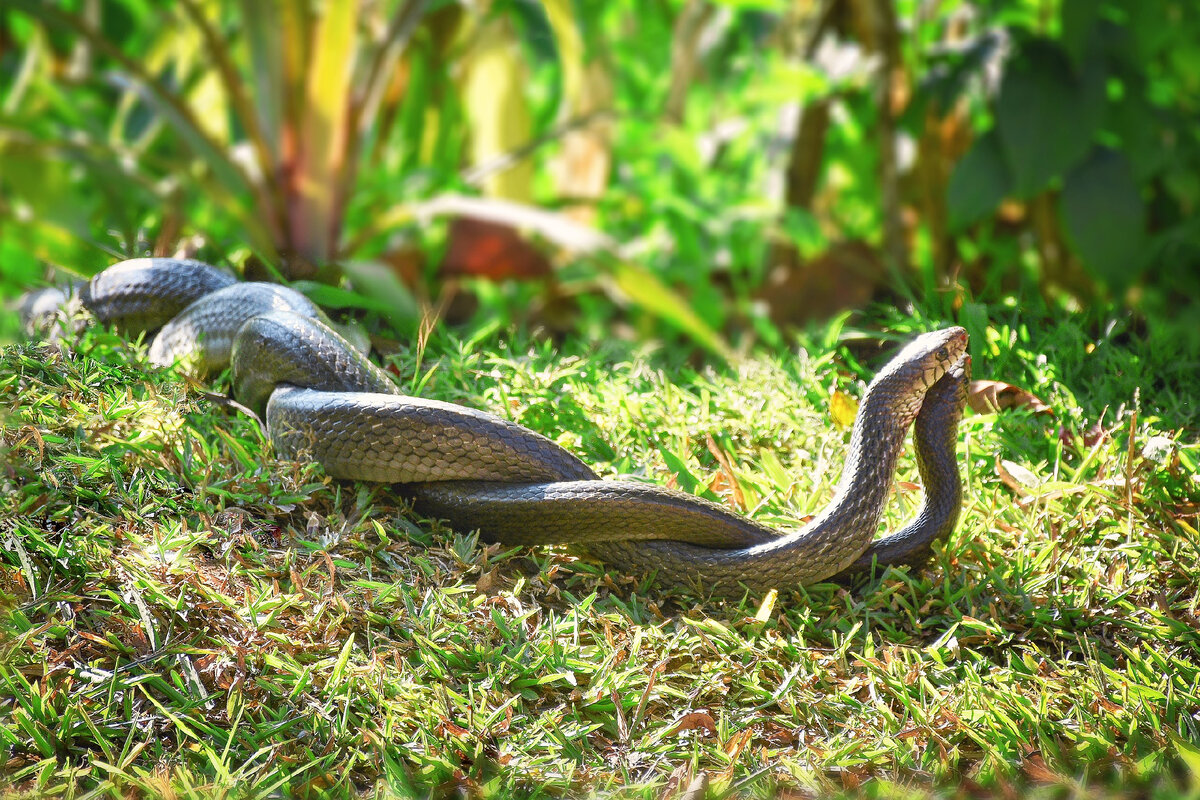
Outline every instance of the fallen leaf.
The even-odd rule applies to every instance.
[[[670,736],[685,731],[701,728],[713,736],[717,736],[717,726],[710,714],[704,711],[696,711],[685,714],[677,720],[675,724],[667,731],[666,736]]]
[[[840,390],[835,390],[830,397],[829,409],[831,418],[837,428],[843,430],[852,426],[858,411],[858,402],[854,397]]]
[[[839,774],[843,788],[850,791],[854,791],[860,788],[863,782],[869,778],[869,772],[863,767],[843,767]]]
[[[976,413],[987,414],[1010,408],[1028,407],[1035,414],[1053,414],[1051,408],[1042,400],[1027,390],[1002,381],[976,380],[969,383],[968,404]]]
[[[499,568],[493,568],[492,570],[485,572],[477,579],[475,587],[478,594],[484,594],[488,595],[495,594],[502,586]]]
[[[805,258],[792,240],[782,240],[770,249],[768,274],[763,286],[756,293],[756,298],[766,305],[771,319],[780,328],[802,326],[810,321],[826,319],[843,310],[863,307],[870,302],[878,288],[887,281],[888,272],[877,252],[865,242],[854,240],[833,243],[823,252],[810,259]]]
[[[719,493],[723,490],[728,490],[730,494],[729,499],[735,508],[743,511],[747,509],[747,502],[743,491],[735,475],[730,457],[717,443],[709,433],[706,437],[707,450],[718,460],[721,470],[710,484],[709,488]]]
[[[1034,752],[1026,757],[1022,763],[1022,770],[1027,776],[1033,780],[1041,782],[1056,783],[1060,782],[1062,778],[1047,767],[1039,753]]]
[[[771,618],[778,598],[778,590],[773,588],[768,591],[754,617],[757,622],[764,623]]]
[[[443,277],[466,276],[483,277],[496,281],[511,279],[527,279],[543,277],[551,273],[552,267],[547,257],[520,235],[515,228],[501,223],[464,216],[455,218],[449,225],[447,250],[439,269]]]
[[[449,735],[461,738],[469,735],[469,731],[463,727],[443,716],[440,719],[440,723],[437,727],[437,732],[441,735]]]
[[[999,460],[996,465],[997,476],[1010,488],[1020,496],[1028,495],[1031,490],[1038,488],[1042,482],[1038,476],[1027,468],[1008,460]]]
[[[669,800],[680,786],[686,783],[690,786],[692,779],[692,766],[690,760],[682,763],[673,770],[667,781],[663,791],[659,796],[659,800]]]
[[[753,736],[754,732],[754,728],[747,728],[730,737],[723,748],[727,756],[732,760],[736,760],[749,743]]]
[[[693,779],[684,792],[680,795],[679,800],[702,800],[706,797],[709,785],[709,780],[706,773],[701,773]]]

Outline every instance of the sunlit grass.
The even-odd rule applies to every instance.
[[[1017,411],[967,417],[960,437],[968,500],[961,526],[928,568],[851,589],[827,583],[780,598],[773,609],[704,604],[555,551],[506,550],[413,516],[384,487],[332,483],[311,466],[275,462],[255,422],[198,396],[176,377],[152,373],[138,354],[108,334],[92,334],[73,356],[45,346],[10,346],[0,357],[5,459],[0,481],[0,598],[5,638],[0,650],[0,771],[18,794],[337,795],[563,795],[595,791],[642,797],[677,796],[703,775],[711,795],[823,797],[866,790],[877,796],[989,793],[1177,796],[1195,782],[1200,698],[1197,436],[1168,427],[1187,412],[1142,398],[1106,412],[1098,437],[1083,437],[1096,415],[1071,399],[1116,391],[1123,383],[1038,385],[1056,412],[1052,419]],[[550,347],[507,334],[478,341],[442,336],[421,357],[421,394],[491,410],[551,436],[610,477],[631,476],[690,488],[736,506],[735,482],[750,513],[785,527],[822,506],[836,480],[848,434],[830,419],[829,398],[837,388],[857,396],[868,373],[848,369],[846,353],[812,344],[783,358],[745,358],[725,368],[693,370],[663,353],[618,342]],[[886,525],[896,526],[919,502],[915,464],[907,452]],[[407,387],[419,358],[407,348],[389,358]],[[1037,480],[1029,487],[1004,482],[1001,462],[1022,467]],[[1019,368],[1012,350],[1040,344],[1018,341],[995,360]]]

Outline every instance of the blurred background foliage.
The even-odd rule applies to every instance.
[[[0,0],[0,292],[7,297],[64,272],[86,276],[125,256],[181,254],[235,267],[247,277],[293,281],[315,299],[405,336],[438,323],[491,320],[562,334],[651,337],[717,355],[760,343],[773,347],[852,308],[882,320],[901,313],[966,324],[981,347],[997,319],[1050,319],[1067,312],[1134,332],[1163,320],[1199,320],[1193,298],[1200,296],[1200,13],[1192,0],[634,0],[480,0],[269,0]]]

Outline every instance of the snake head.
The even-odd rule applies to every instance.
[[[876,397],[884,407],[899,415],[903,423],[909,423],[920,407],[924,394],[961,360],[966,351],[968,339],[966,329],[957,326],[922,334],[908,344],[878,373],[867,390],[867,395]]]
[[[920,335],[903,348],[880,372],[879,376],[900,376],[912,382],[913,390],[924,391],[940,380],[947,370],[959,362],[967,347],[968,335],[964,328],[955,326]]]

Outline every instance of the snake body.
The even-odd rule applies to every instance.
[[[402,395],[387,374],[339,335],[307,297],[283,286],[238,282],[226,273],[197,261],[134,259],[111,266],[77,290],[78,300],[100,320],[128,331],[159,330],[149,349],[152,362],[166,366],[182,361],[201,374],[232,365],[233,392],[240,401],[264,416],[273,446],[281,458],[312,458],[333,478],[397,483],[421,512],[505,544],[572,544],[619,570],[637,574],[656,573],[660,584],[686,586],[707,595],[736,597],[775,588],[786,590],[832,577],[844,577],[891,564],[917,563],[928,556],[931,543],[954,529],[962,502],[955,450],[970,368],[964,329],[950,328],[918,336],[876,375],[860,403],[842,476],[830,504],[802,529],[784,534],[703,499],[651,484],[601,480],[586,464],[547,438],[492,414],[448,403]],[[907,430],[915,421],[914,440],[926,497],[914,520],[898,531],[874,541]],[[23,304],[45,314],[45,298]]]

